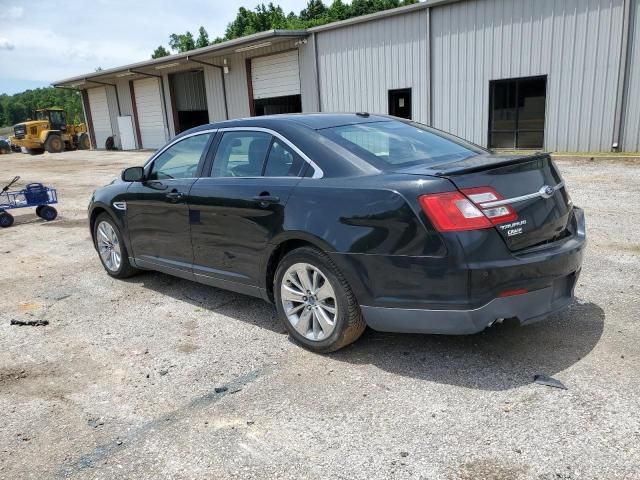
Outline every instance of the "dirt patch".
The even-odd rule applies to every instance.
[[[478,459],[465,462],[455,469],[450,478],[458,480],[516,480],[525,478],[528,470],[525,466],[494,459]]]

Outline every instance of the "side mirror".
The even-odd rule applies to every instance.
[[[140,182],[144,180],[144,171],[143,167],[130,167],[123,170],[121,177],[124,182]]]

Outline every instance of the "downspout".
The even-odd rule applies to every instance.
[[[229,120],[227,97],[225,81],[224,72],[223,66],[218,65],[211,63],[195,59],[187,55],[187,61],[190,61],[204,65],[213,67],[218,68],[221,76],[222,87],[223,93],[223,97],[225,112],[225,119]]]
[[[620,143],[622,139],[621,131],[623,126],[624,108],[626,97],[626,87],[628,84],[628,64],[630,59],[629,48],[629,33],[631,18],[631,0],[624,0],[623,13],[623,27],[619,63],[618,81],[616,97],[613,138],[611,149],[614,151],[620,151],[621,147]]]

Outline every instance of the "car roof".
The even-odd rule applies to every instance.
[[[187,132],[196,132],[202,130],[237,127],[275,127],[296,124],[315,130],[347,125],[375,122],[389,120],[392,118],[386,116],[366,113],[324,113],[268,115],[255,117],[243,118],[212,123],[195,127]]]

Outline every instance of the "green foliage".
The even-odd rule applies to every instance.
[[[171,49],[179,53],[189,51],[195,49],[195,41],[193,36],[191,32],[188,31],[183,34],[170,34],[169,45]]]
[[[213,41],[209,41],[209,36],[204,27],[200,26],[198,39],[194,41],[193,35],[188,31],[183,34],[171,34],[169,42],[171,49],[177,52],[183,52],[264,31],[276,29],[303,29],[312,27],[384,10],[417,3],[418,0],[353,0],[349,5],[340,0],[335,0],[327,7],[322,0],[309,0],[306,7],[297,16],[293,11],[286,15],[282,8],[271,2],[266,5],[262,3],[257,5],[253,11],[240,6],[234,20],[228,24],[223,37],[216,37]],[[157,58],[169,54],[163,47],[158,47],[151,58]],[[156,55],[161,48],[163,55]]]
[[[12,126],[33,117],[36,109],[57,106],[64,108],[67,115],[67,121],[71,123],[77,123],[84,122],[84,118],[81,100],[80,93],[71,90],[49,87],[35,89],[12,95],[8,95],[4,94],[0,95],[0,127]]]
[[[170,51],[166,50],[164,46],[161,45],[156,48],[151,56],[152,60],[153,59],[164,57],[170,55]]]

